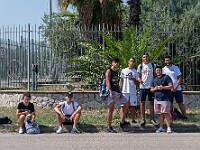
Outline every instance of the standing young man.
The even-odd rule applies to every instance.
[[[171,103],[171,113],[173,109],[173,101],[174,97],[176,101],[177,102],[182,113],[184,117],[182,118],[184,119],[188,119],[187,117],[186,110],[185,106],[183,102],[182,89],[180,85],[181,83],[181,79],[182,81],[181,75],[182,75],[179,68],[171,63],[171,56],[167,55],[164,60],[166,66],[163,69],[163,74],[165,74],[169,76],[172,80],[173,84],[172,94],[171,101],[172,105]]]
[[[159,122],[159,126],[160,126],[156,132],[158,133],[166,131],[163,129],[164,119],[166,120],[167,129],[167,133],[171,133],[172,131],[170,125],[170,109],[171,101],[170,103],[171,96],[172,82],[171,78],[167,75],[162,74],[162,67],[160,66],[156,66],[155,70],[156,76],[153,80],[153,82],[151,88],[151,92],[155,93],[154,94],[154,105],[155,113],[158,114]]]
[[[121,106],[120,111],[120,126],[122,127],[125,125],[130,124],[127,122],[125,122],[125,117],[128,107],[128,102],[123,96],[120,90],[119,86],[119,82],[118,73],[116,70],[119,65],[119,59],[117,58],[113,58],[112,61],[111,68],[107,70],[105,75],[106,79],[106,84],[109,91],[108,101],[108,105],[107,122],[107,132],[111,133],[115,133],[117,131],[113,130],[113,129],[111,125],[112,121],[112,117],[114,109],[115,104],[117,101],[120,105]]]
[[[141,119],[142,117],[141,123],[140,121],[141,126],[145,126],[146,122],[145,115],[145,103],[147,95],[148,97],[148,98],[150,106],[150,123],[154,124],[155,125],[157,124],[155,120],[154,119],[154,105],[153,94],[154,93],[150,92],[150,88],[153,80],[154,72],[154,68],[155,68],[154,64],[150,62],[150,58],[148,52],[144,52],[142,55],[142,64],[139,65],[137,70],[138,74],[138,80],[140,84],[140,107]]]
[[[137,123],[135,119],[136,117],[136,107],[137,105],[136,86],[138,83],[137,78],[138,80],[138,74],[136,70],[135,71],[134,66],[135,58],[131,56],[128,62],[128,67],[126,68],[121,71],[120,80],[120,88],[124,97],[130,102],[131,109],[131,113],[132,123]]]
[[[72,100],[73,96],[73,93],[71,92],[67,92],[66,95],[66,100],[67,101],[61,102],[56,106],[55,106],[54,110],[56,111],[59,127],[56,133],[59,134],[64,132],[63,128],[63,124],[67,124],[69,123],[73,125],[73,127],[71,131],[71,133],[81,133],[76,127],[81,115],[81,113],[82,107],[76,102]]]
[[[30,116],[31,118],[31,122],[33,123],[35,119],[35,109],[33,103],[30,102],[31,98],[31,94],[29,93],[24,93],[23,96],[23,102],[20,102],[18,105],[16,112],[17,118],[18,116],[19,132],[21,134],[23,134],[25,130],[24,127],[24,121],[27,116]]]

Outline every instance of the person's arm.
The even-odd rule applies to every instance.
[[[20,112],[20,109],[17,109],[16,112],[16,116],[19,117],[21,116],[19,115],[26,115],[26,112]]]
[[[31,115],[31,122],[34,122],[35,120],[35,112],[32,112]]]
[[[56,112],[57,113],[60,115],[63,120],[65,120],[65,116],[61,111],[61,104],[60,106],[59,104],[55,106],[54,109]]]
[[[178,87],[181,83],[182,79],[181,75],[180,75],[176,78],[178,78],[177,84],[175,86],[173,90],[175,93],[177,91]]]
[[[153,87],[155,86],[151,86],[150,91],[153,93],[158,90],[158,86]]]
[[[173,86],[172,82],[170,82],[170,84],[169,82],[167,86],[161,86],[161,90],[171,90]]]
[[[121,94],[122,93],[123,83],[123,81],[124,83],[123,78],[120,78],[119,86],[120,90]]]
[[[138,81],[139,83],[143,83],[142,79],[142,75],[139,71],[138,74]]]
[[[106,85],[109,91],[111,99],[112,98],[114,97],[113,93],[110,82],[111,76],[111,72],[109,68],[106,72],[105,76],[106,78]]]
[[[82,108],[80,105],[79,105],[74,113],[71,115],[70,120],[72,120],[76,114],[81,112]]]

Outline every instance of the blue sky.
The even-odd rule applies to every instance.
[[[49,0],[11,0],[13,1],[7,0],[0,0],[0,27],[9,25],[10,26],[16,25],[16,26],[20,24],[20,25],[24,25],[29,23],[33,25],[34,24],[40,25],[42,23],[42,19],[41,19],[44,15],[44,13],[49,13]],[[54,12],[58,12],[58,10],[56,0],[52,0],[52,8]],[[123,1],[128,1],[126,0],[125,0]]]

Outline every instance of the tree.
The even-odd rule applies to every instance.
[[[140,21],[141,6],[141,1],[139,0],[129,0],[128,3],[130,6],[130,16],[129,25],[131,25],[135,27],[139,27]]]
[[[58,5],[61,11],[66,10],[69,5],[70,4],[77,8],[78,13],[79,15],[79,19],[80,27],[85,28],[83,27],[92,28],[92,25],[96,26],[103,23],[110,26],[116,25],[120,26],[121,24],[121,8],[120,4],[123,3],[119,0],[76,0],[58,0]]]

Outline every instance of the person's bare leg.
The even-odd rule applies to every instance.
[[[107,127],[110,128],[111,126],[112,121],[112,117],[114,109],[115,102],[113,102],[108,106],[107,119]]]
[[[63,119],[61,118],[60,114],[56,113],[57,117],[58,125],[61,126],[62,126]]]
[[[166,121],[167,128],[171,127],[170,126],[170,114],[166,113],[165,112],[164,117]],[[163,118],[163,120],[164,120],[164,119]]]
[[[77,128],[76,127],[81,115],[81,112],[78,113],[74,116],[73,121],[74,121],[73,128]]]
[[[162,114],[158,114],[159,121],[159,125],[162,129],[163,128],[164,120],[164,115]]]
[[[184,117],[187,117],[186,110],[184,103],[182,102],[183,103],[178,103],[180,109]]]
[[[24,126],[25,115],[20,115],[18,119],[18,121],[19,127],[23,128]]]
[[[153,120],[154,120],[154,102],[152,101],[149,102],[150,106],[150,119]]]
[[[136,106],[131,106],[131,116],[132,120],[135,120],[136,118]]]
[[[124,104],[124,106],[120,108],[120,122],[123,123],[125,119],[129,106],[129,102],[128,102]]]
[[[142,120],[145,120],[145,102],[141,102],[140,105],[140,111]]]

